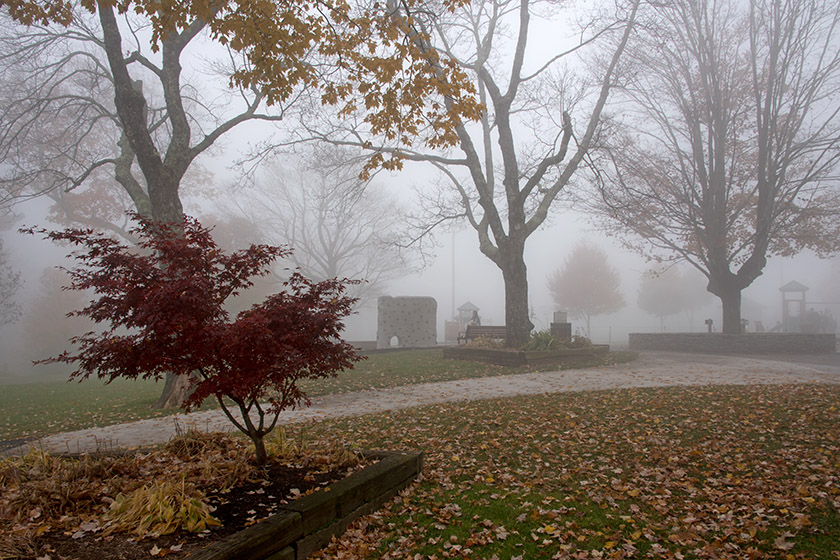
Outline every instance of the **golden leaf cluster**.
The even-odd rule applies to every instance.
[[[231,85],[258,89],[263,92],[269,105],[284,101],[300,88],[319,88],[323,104],[337,105],[340,115],[348,116],[364,108],[364,118],[372,134],[409,146],[420,136],[429,147],[452,145],[457,139],[455,129],[464,120],[475,120],[483,108],[474,96],[474,87],[466,74],[455,62],[444,57],[432,48],[411,13],[420,1],[405,0],[397,11],[379,2],[360,9],[342,0],[235,0],[221,3],[214,0],[106,0],[102,2],[83,0],[81,6],[93,13],[105,6],[145,16],[151,21],[153,49],[170,33],[183,30],[196,21],[205,21],[214,40],[246,55],[249,64],[232,75]],[[72,21],[72,3],[65,0],[3,0],[13,18],[24,25],[53,23],[67,25]],[[368,165],[368,171],[377,165],[392,168],[400,166],[398,154],[386,162],[381,155]],[[451,11],[463,0],[449,0],[444,4]]]

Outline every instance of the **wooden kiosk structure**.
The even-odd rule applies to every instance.
[[[810,289],[806,286],[796,281],[791,281],[781,287],[780,291],[782,295],[782,331],[788,333],[797,333],[801,332],[801,324],[806,312],[806,292]]]

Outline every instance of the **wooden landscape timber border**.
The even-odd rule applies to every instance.
[[[568,362],[597,357],[606,354],[609,350],[609,345],[596,345],[586,348],[574,348],[552,351],[517,351],[494,349],[473,348],[462,346],[443,347],[443,357],[449,359],[476,361],[508,366],[537,365]]]
[[[416,478],[422,467],[422,452],[380,452],[366,452],[365,457],[380,460],[344,479],[280,507],[280,511],[263,521],[209,545],[205,548],[190,555],[190,560],[303,560],[328,543],[332,537],[342,535],[352,521],[371,512],[396,495]]]
[[[753,355],[760,354],[798,354],[831,353],[836,351],[837,339],[835,334],[772,333],[725,334],[721,333],[629,333],[629,346],[631,350],[649,350],[697,353]]]

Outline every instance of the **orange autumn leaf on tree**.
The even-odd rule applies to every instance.
[[[409,145],[421,130],[432,130],[423,142],[431,146],[444,146],[456,142],[455,127],[464,120],[478,119],[482,105],[473,97],[474,86],[462,69],[435,51],[429,51],[420,41],[424,35],[415,27],[412,13],[419,1],[376,3],[368,7],[359,7],[340,0],[239,0],[222,4],[210,0],[176,1],[138,0],[117,2],[84,0],[81,5],[92,14],[106,8],[146,16],[151,23],[153,48],[158,48],[171,33],[180,33],[199,22],[204,22],[214,40],[245,55],[249,64],[233,73],[230,86],[260,89],[269,105],[287,100],[298,88],[320,88],[323,103],[338,106],[342,115],[355,114],[361,102],[365,109],[364,120],[371,126],[371,132]],[[12,0],[3,2],[13,19],[25,25],[50,24],[69,25],[73,20],[73,2],[62,0]],[[369,168],[380,165],[390,168],[399,167],[399,155],[386,161],[382,156],[375,159]],[[426,101],[433,96],[443,96],[452,101],[448,107]],[[450,7],[461,4],[460,0],[449,0]]]

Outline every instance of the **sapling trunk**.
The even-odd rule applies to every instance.
[[[255,446],[255,458],[257,466],[263,466],[267,463],[268,457],[264,441],[264,436],[271,432],[280,414],[275,415],[274,420],[268,430],[263,430],[264,422],[264,412],[258,406],[258,411],[260,415],[260,423],[259,428],[254,425],[250,417],[250,411],[253,405],[247,405],[243,402],[235,401],[239,408],[242,416],[241,424],[233,415],[225,404],[222,396],[217,395],[217,400],[222,410],[234,426],[251,439]]]
[[[266,449],[263,435],[251,435],[250,437],[255,446],[255,450],[256,464],[259,466],[265,466],[268,460],[268,455]]]

